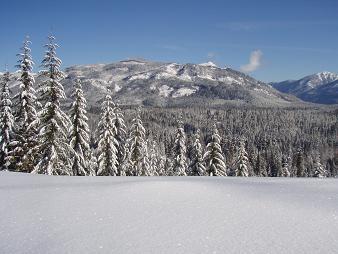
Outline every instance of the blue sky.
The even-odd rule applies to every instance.
[[[25,36],[29,35],[32,42],[33,57],[36,63],[35,70],[39,69],[43,53],[42,45],[46,42],[46,36],[52,31],[55,35],[60,46],[58,53],[63,62],[64,67],[77,64],[107,63],[128,58],[141,58],[160,61],[184,63],[188,62],[197,63],[212,61],[221,66],[229,66],[235,69],[248,71],[250,75],[264,81],[277,81],[287,79],[296,79],[306,75],[321,71],[338,72],[338,0],[286,0],[282,1],[264,0],[239,0],[179,1],[175,0],[167,1],[135,1],[127,0],[121,1],[87,0],[21,1],[23,0],[1,2],[0,19],[0,66],[7,64],[12,69],[16,62],[16,56]],[[253,54],[251,65],[249,58]]]

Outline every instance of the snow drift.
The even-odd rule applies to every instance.
[[[2,172],[0,176],[0,253],[10,254],[15,253],[41,254],[80,253],[244,253],[337,253],[338,245],[338,179],[262,178],[174,177],[63,177]]]

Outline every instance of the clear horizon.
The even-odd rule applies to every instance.
[[[314,73],[325,71],[337,73],[338,41],[338,34],[334,32],[338,27],[337,9],[338,3],[332,0],[316,1],[294,1],[288,0],[281,3],[272,3],[266,0],[252,2],[243,0],[234,2],[222,1],[213,1],[209,3],[202,1],[172,1],[159,4],[155,1],[118,1],[61,1],[50,3],[35,0],[28,4],[21,0],[14,2],[8,2],[2,9],[0,28],[3,34],[0,43],[0,63],[2,72],[6,64],[13,70],[17,60],[16,56],[26,35],[29,35],[32,42],[32,53],[35,64],[34,70],[38,70],[43,54],[43,46],[49,33],[54,33],[60,46],[58,53],[63,62],[63,68],[75,65],[84,65],[102,63],[109,63],[131,58],[141,58],[152,61],[186,63],[199,63],[211,61],[222,67],[226,66],[243,71],[257,79],[267,82],[301,78]]]

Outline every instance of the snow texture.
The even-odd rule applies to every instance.
[[[75,177],[36,175],[8,172],[0,172],[0,240],[0,253],[12,254],[17,253],[33,254],[88,253],[239,253],[284,253],[288,254],[337,253],[338,243],[338,179],[264,178],[198,177]]]

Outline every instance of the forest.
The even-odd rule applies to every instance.
[[[89,176],[209,176],[304,177],[337,177],[338,169],[335,155],[337,140],[337,112],[332,108],[265,108],[231,107],[216,109],[200,107],[180,108],[131,107],[127,105],[117,105],[112,99],[112,93],[109,88],[100,108],[88,108],[79,77],[72,79],[73,87],[72,102],[70,109],[62,104],[66,97],[61,81],[66,77],[61,70],[61,61],[55,52],[58,47],[53,36],[49,36],[39,75],[44,77],[42,82],[36,84],[33,73],[33,64],[29,39],[25,41],[20,53],[17,68],[21,72],[19,92],[13,96],[9,88],[10,72],[6,72],[1,80],[0,125],[0,160],[1,170],[53,175]]]

